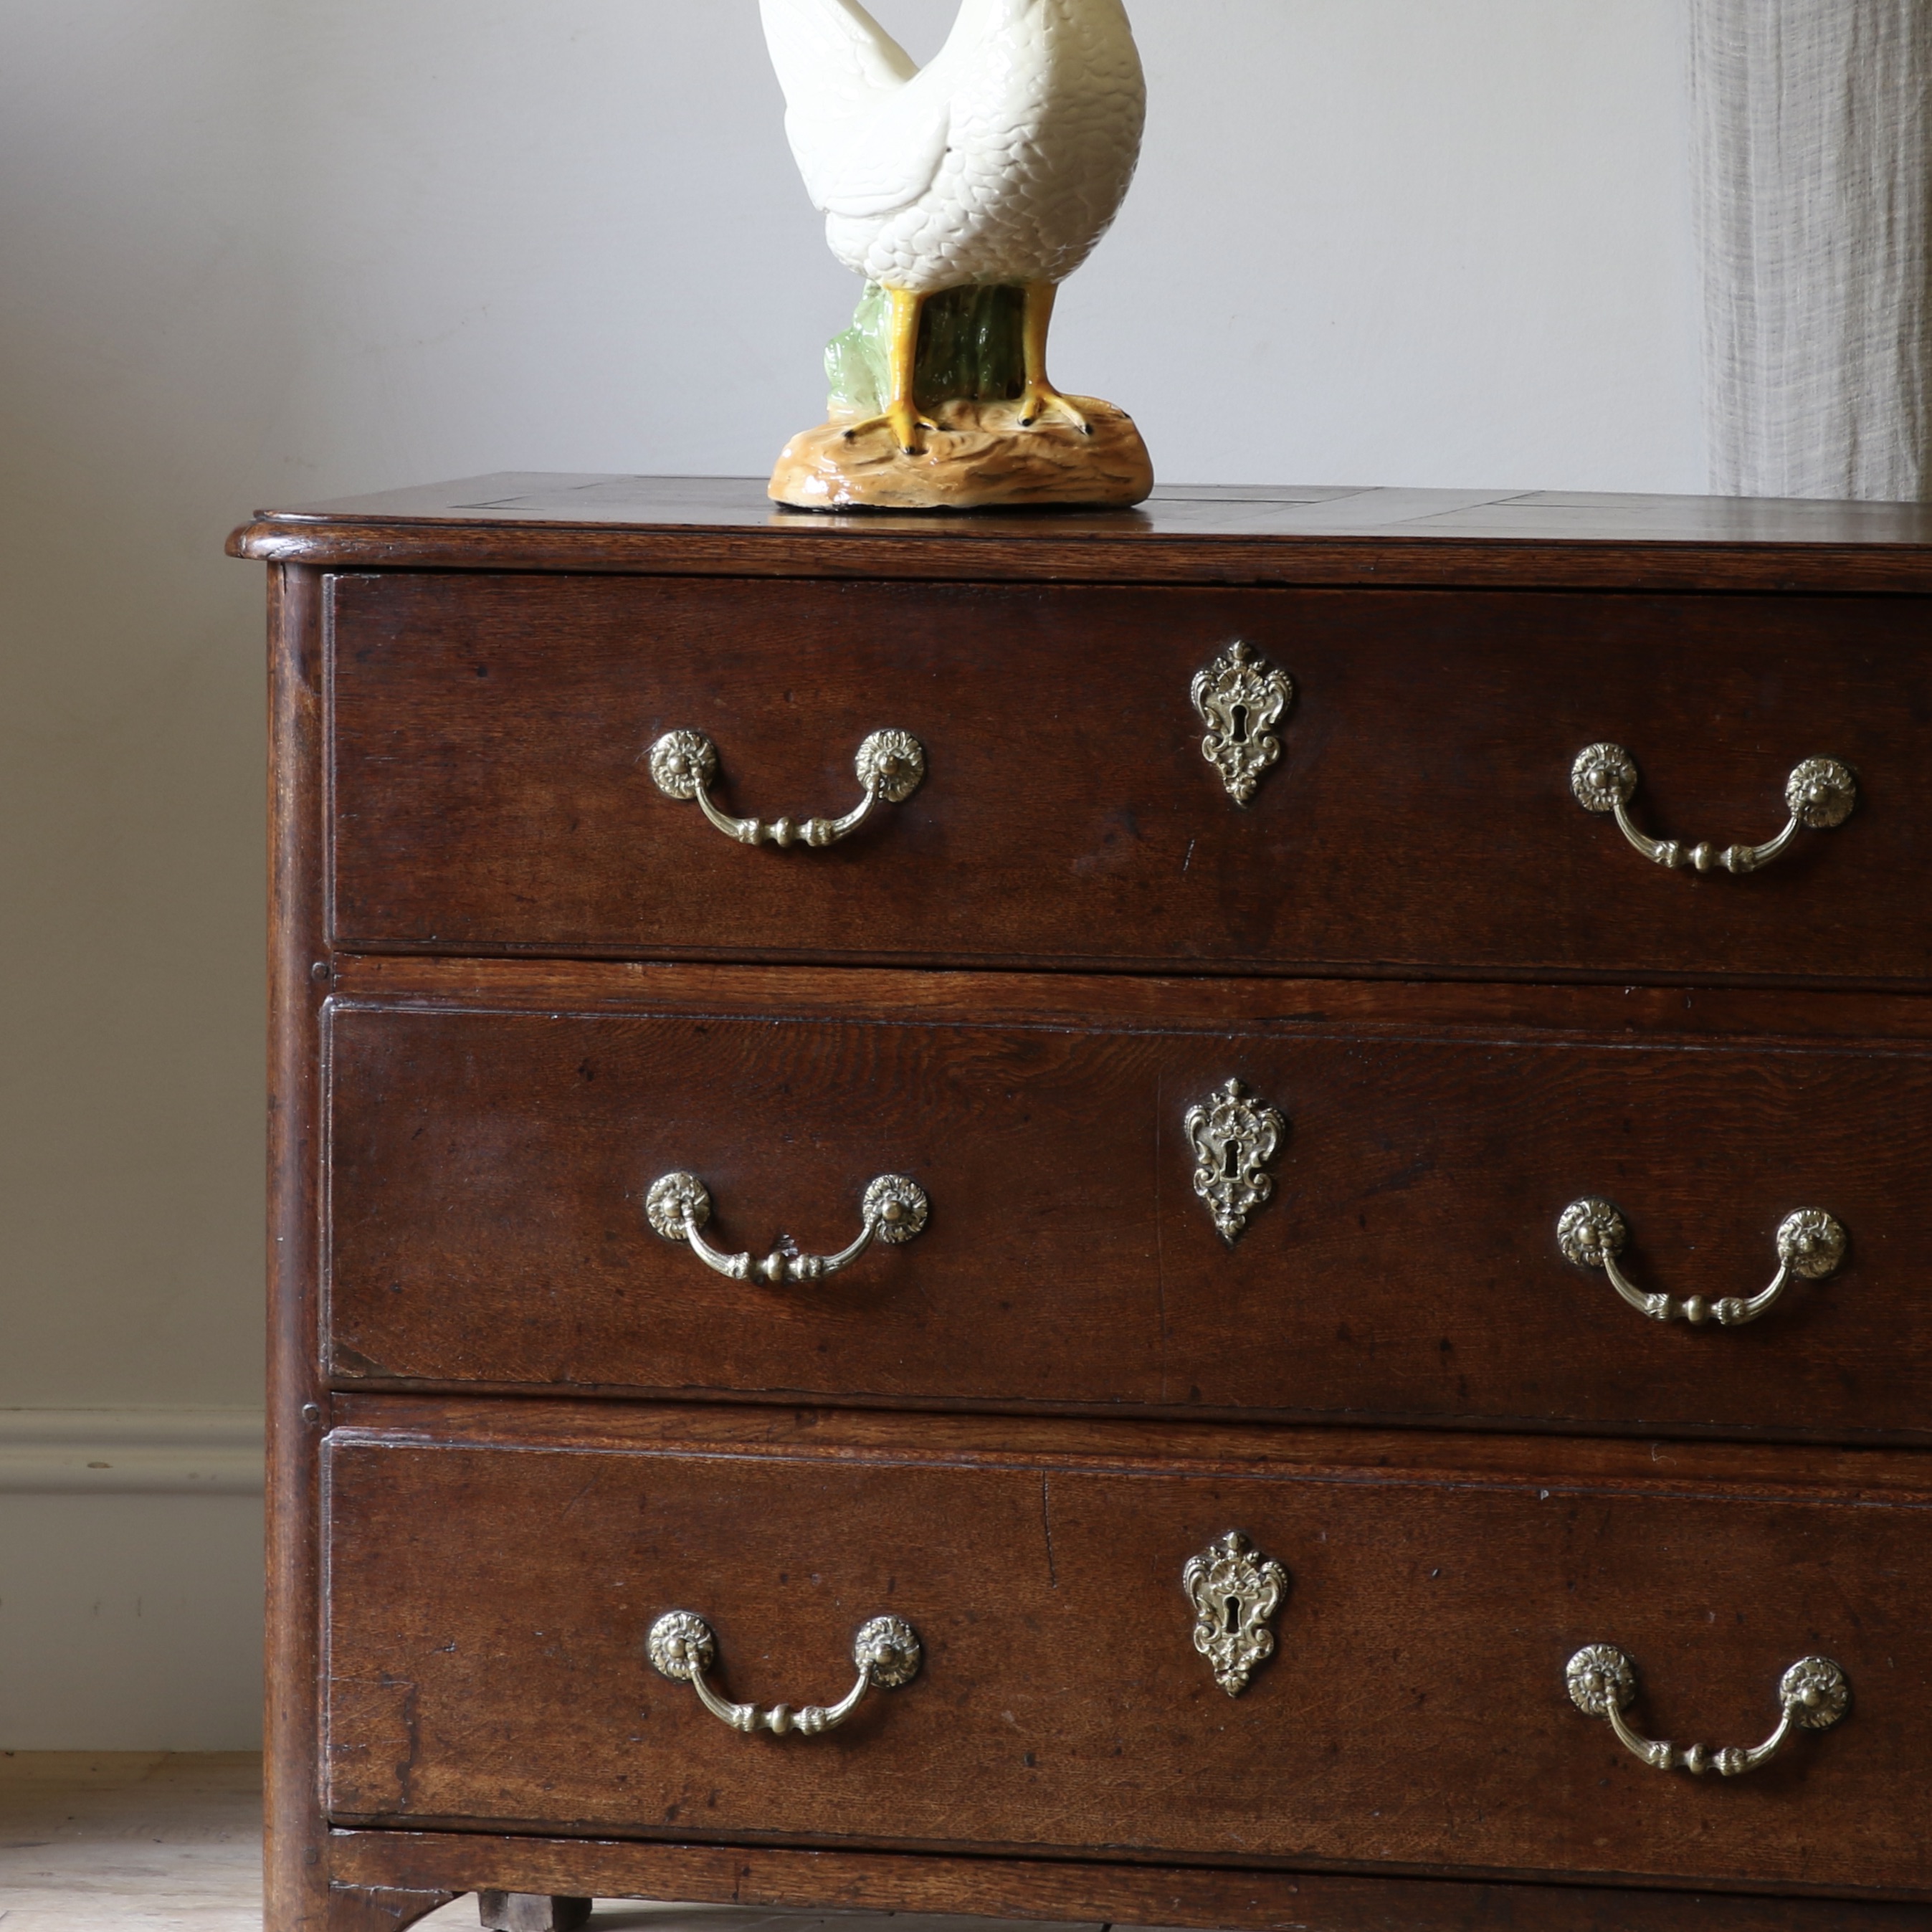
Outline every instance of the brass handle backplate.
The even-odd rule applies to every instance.
[[[1779,1752],[1796,1730],[1824,1731],[1838,1724],[1850,1708],[1850,1687],[1842,1667],[1827,1658],[1810,1656],[1790,1666],[1779,1684],[1781,1719],[1772,1735],[1757,1747],[1713,1748],[1696,1744],[1681,1750],[1670,1742],[1646,1738],[1630,1728],[1622,1714],[1636,1697],[1636,1668],[1624,1652],[1609,1646],[1590,1646],[1575,1654],[1567,1666],[1566,1681],[1571,1700],[1584,1714],[1606,1719],[1627,1748],[1652,1768],[1666,1771],[1680,1768],[1700,1776],[1714,1768],[1723,1777],[1733,1777],[1756,1770]]]
[[[1638,789],[1640,776],[1633,756],[1621,746],[1606,742],[1590,746],[1578,754],[1571,769],[1571,788],[1578,802],[1592,813],[1612,813],[1629,843],[1647,859],[1669,869],[1685,867],[1702,872],[1720,866],[1736,875],[1756,872],[1779,857],[1789,847],[1799,830],[1828,830],[1844,824],[1857,803],[1857,782],[1850,769],[1835,758],[1811,757],[1798,764],[1789,776],[1784,796],[1790,819],[1781,834],[1762,845],[1735,845],[1720,850],[1706,842],[1691,845],[1651,838],[1636,827],[1626,808]]]
[[[1793,1276],[1821,1281],[1838,1271],[1849,1246],[1846,1231],[1832,1216],[1819,1209],[1801,1209],[1786,1216],[1776,1232],[1778,1272],[1769,1286],[1754,1297],[1712,1300],[1695,1296],[1681,1301],[1663,1293],[1647,1293],[1629,1282],[1618,1261],[1628,1240],[1628,1226],[1618,1208],[1606,1200],[1589,1196],[1570,1204],[1558,1220],[1556,1234],[1562,1254],[1574,1266],[1604,1270],[1619,1294],[1631,1307],[1654,1320],[1736,1327],[1756,1321],[1780,1300]]]
[[[711,825],[736,842],[752,847],[768,843],[784,850],[796,845],[822,850],[850,836],[868,820],[880,801],[896,805],[904,802],[918,789],[926,774],[926,754],[919,740],[901,730],[884,730],[873,733],[862,743],[855,760],[855,772],[865,794],[858,806],[840,818],[779,819],[769,824],[754,818],[735,818],[720,811],[710,795],[719,767],[716,748],[710,737],[693,730],[667,732],[652,745],[648,758],[652,776],[660,792],[675,801],[697,802]]]
[[[646,1214],[653,1230],[668,1241],[688,1243],[704,1264],[729,1279],[742,1282],[755,1276],[772,1284],[814,1282],[840,1272],[859,1258],[876,1239],[890,1246],[903,1245],[922,1233],[930,1216],[930,1200],[920,1185],[903,1175],[880,1175],[869,1184],[862,1202],[862,1231],[847,1248],[832,1256],[803,1255],[788,1237],[782,1238],[771,1254],[760,1261],[746,1253],[728,1256],[706,1244],[700,1232],[711,1216],[712,1198],[704,1184],[691,1174],[678,1171],[662,1177],[650,1188],[646,1202]]]
[[[835,1706],[794,1708],[782,1704],[764,1711],[754,1705],[733,1703],[719,1696],[706,1679],[716,1660],[716,1640],[712,1628],[701,1617],[677,1610],[659,1617],[648,1634],[647,1650],[652,1667],[669,1680],[690,1683],[706,1709],[735,1731],[814,1736],[839,1726],[850,1716],[871,1688],[893,1690],[910,1682],[920,1670],[923,1650],[912,1626],[896,1616],[884,1616],[870,1620],[856,1634],[851,1655],[859,1676],[852,1690]]]

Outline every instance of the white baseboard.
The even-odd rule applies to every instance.
[[[155,1408],[108,1409],[0,1409],[0,1495],[98,1494],[260,1495],[264,1486],[264,1419],[260,1410]]]

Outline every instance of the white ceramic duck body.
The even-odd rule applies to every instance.
[[[839,260],[892,295],[894,400],[884,417],[908,452],[916,450],[921,422],[910,394],[921,304],[934,293],[973,284],[1024,285],[1028,290],[1027,424],[1052,411],[1084,424],[1046,376],[1045,346],[1057,285],[1080,266],[1115,218],[1138,164],[1145,114],[1144,74],[1122,0],[964,0],[945,46],[922,70],[856,0],[760,0],[769,46],[788,104],[787,133],[811,197],[826,217],[828,242]]]
[[[1079,267],[1114,220],[1138,162],[1146,106],[1143,71],[1122,0],[964,0],[945,47],[922,71],[856,0],[760,0],[766,35],[788,106],[786,129],[809,194],[827,218],[827,239],[836,257],[872,282],[924,296],[972,283],[1058,283]]]

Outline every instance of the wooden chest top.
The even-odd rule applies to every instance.
[[[368,567],[670,572],[674,574],[1132,583],[1451,585],[1607,590],[1906,592],[1932,589],[1932,506],[1555,493],[1388,489],[1165,487],[1136,512],[1000,512],[970,517],[822,514],[776,509],[752,480],[500,472],[448,484],[262,511],[231,539],[230,554],[268,561]]]

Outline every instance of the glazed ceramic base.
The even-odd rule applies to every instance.
[[[1154,484],[1151,458],[1132,421],[1114,405],[1090,398],[1069,397],[1091,428],[1090,435],[1064,420],[1044,419],[1030,428],[1021,426],[1017,403],[950,402],[929,413],[938,428],[922,432],[923,452],[908,456],[886,427],[876,424],[848,436],[845,424],[835,419],[794,438],[782,455],[769,489],[772,500],[800,509],[964,510],[1000,507],[1062,506],[1127,507],[1145,500]]]

